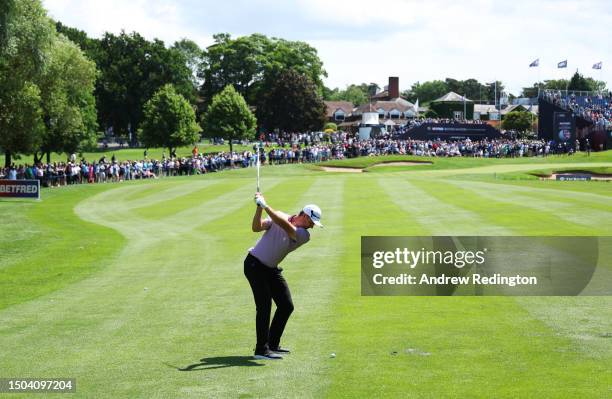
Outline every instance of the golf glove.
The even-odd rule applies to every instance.
[[[258,206],[264,209],[267,208],[267,203],[266,203],[264,198],[262,197],[259,197],[255,198],[255,201]]]

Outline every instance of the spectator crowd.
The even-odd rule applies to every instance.
[[[266,137],[265,147],[253,144],[252,150],[238,152],[203,155],[195,146],[190,157],[166,157],[164,152],[161,160],[149,159],[145,150],[143,159],[137,160],[118,161],[113,154],[110,160],[105,156],[96,161],[77,160],[75,153],[65,162],[60,162],[14,165],[8,168],[0,168],[0,179],[39,179],[43,186],[54,187],[72,184],[117,182],[141,179],[155,179],[160,177],[183,176],[217,172],[225,169],[254,167],[259,153],[261,164],[277,165],[286,164],[313,163],[361,156],[402,155],[441,157],[476,157],[487,158],[545,156],[556,154],[572,154],[574,149],[568,146],[540,140],[502,139],[474,141],[469,139],[452,141],[398,139],[388,135],[376,139],[358,140],[349,134],[338,132],[327,136],[325,142],[323,134],[316,133],[275,135]]]
[[[544,90],[543,95],[546,100],[564,109],[569,110],[587,120],[591,121],[596,126],[605,130],[612,130],[612,93],[599,92],[601,93],[585,92],[576,94],[576,92],[564,93],[558,90]]]

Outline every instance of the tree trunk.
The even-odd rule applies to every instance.
[[[50,152],[49,150],[46,154],[46,162],[49,163],[51,162],[51,159]]]
[[[7,150],[6,152],[5,150],[5,167],[8,168],[11,166],[11,152]]]

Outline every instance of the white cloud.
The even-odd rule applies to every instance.
[[[102,1],[90,0],[43,0],[43,4],[49,11],[50,16],[59,20],[64,24],[84,30],[92,37],[100,37],[106,32],[118,34],[122,30],[129,32],[136,31],[149,40],[159,38],[169,45],[183,37],[188,37],[204,47],[212,43],[211,35],[197,27],[190,27],[185,25],[182,20],[184,11],[177,2],[169,0],[106,0]]]
[[[378,40],[339,41],[331,39],[319,40],[311,42],[319,51],[329,74],[327,85],[342,87],[350,83],[375,81],[380,84],[386,84],[388,76],[399,76],[401,89],[408,89],[413,82],[451,77],[459,79],[474,78],[484,81],[502,80],[510,92],[519,95],[521,88],[539,80],[569,78],[577,68],[585,75],[610,81],[610,72],[601,74],[591,69],[592,64],[603,58],[605,65],[612,66],[607,43],[607,26],[612,26],[611,7],[606,3],[599,1],[571,2],[543,1],[537,2],[516,0],[509,6],[500,7],[498,2],[486,1],[453,3],[442,1],[431,7],[420,8],[411,1],[384,1],[369,18],[376,21],[394,22],[397,29]],[[368,24],[363,12],[371,2],[358,0],[355,7],[349,9],[337,19],[357,24]],[[308,16],[327,20],[330,14],[324,15],[325,1],[302,2],[304,7],[314,4]],[[566,58],[570,60],[568,68],[557,70],[556,63]],[[536,58],[540,58],[540,68],[527,67]],[[598,13],[597,23],[593,23],[593,12],[596,8],[603,12]],[[412,10],[413,18],[403,18],[407,10]]]
[[[584,74],[612,82],[612,59],[609,49],[609,28],[612,24],[612,4],[605,0],[516,0],[509,2],[486,0],[459,1],[449,0],[380,0],[295,0],[291,1],[251,0],[227,0],[221,4],[210,0],[131,0],[43,0],[51,15],[66,24],[84,30],[91,36],[98,37],[104,32],[137,31],[150,40],[156,36],[169,44],[183,37],[191,38],[203,48],[212,43],[212,32],[247,33],[259,32],[308,42],[317,48],[329,75],[325,82],[333,87],[362,82],[374,82],[385,85],[389,76],[399,76],[402,89],[409,88],[413,82],[451,77],[459,79],[475,78],[481,81],[502,80],[512,93],[518,94],[521,88],[537,80],[567,78],[578,68]],[[568,58],[568,69],[556,70],[556,63]],[[591,70],[592,63],[603,61],[603,72]],[[540,68],[528,68],[529,62],[540,57]]]

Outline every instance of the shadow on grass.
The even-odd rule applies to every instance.
[[[256,363],[252,357],[253,356],[223,356],[221,357],[212,357],[200,359],[200,363],[191,364],[185,367],[181,367],[175,366],[165,363],[168,366],[176,369],[179,371],[193,371],[208,370],[231,367],[241,367],[264,366],[264,364]]]

